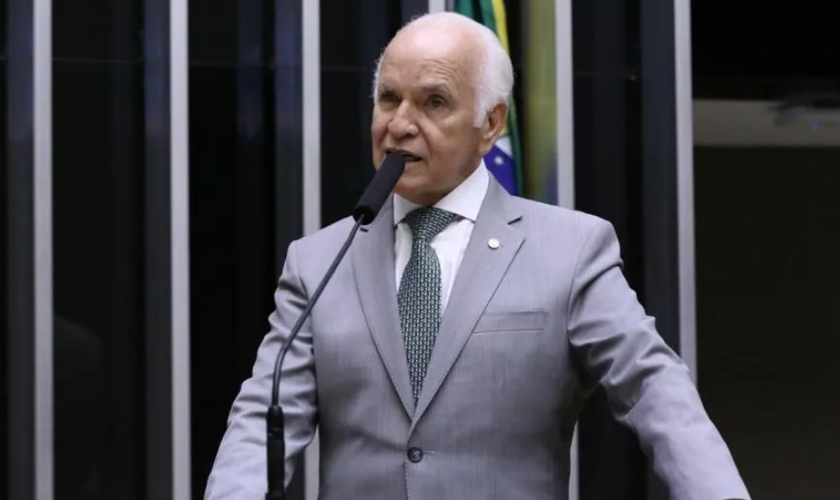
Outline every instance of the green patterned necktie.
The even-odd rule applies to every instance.
[[[438,256],[430,244],[433,238],[446,228],[457,217],[453,213],[431,207],[424,207],[409,213],[404,220],[412,231],[413,239],[410,258],[403,273],[399,289],[398,298],[400,318],[414,400],[417,403],[436,339],[441,319],[441,274]]]

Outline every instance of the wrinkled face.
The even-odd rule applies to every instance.
[[[454,189],[476,169],[482,156],[488,152],[500,130],[507,108],[500,104],[501,121],[498,108],[480,128],[474,125],[476,110],[476,92],[473,84],[474,64],[480,60],[479,46],[475,40],[455,30],[437,30],[409,29],[399,34],[388,47],[382,61],[378,91],[375,100],[371,127],[374,164],[378,167],[388,152],[398,151],[406,154],[406,169],[394,191],[414,203],[426,205],[433,204]]]

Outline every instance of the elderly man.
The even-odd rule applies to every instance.
[[[376,74],[372,130],[374,164],[379,165],[390,151],[405,154],[408,163],[393,195],[369,229],[360,233],[285,359],[279,396],[286,415],[286,481],[290,480],[295,460],[320,429],[320,498],[324,500],[368,499],[551,500],[568,498],[571,432],[588,393],[598,383],[606,389],[616,418],[636,432],[674,498],[686,500],[746,499],[748,494],[724,442],[708,418],[684,365],[662,340],[622,275],[618,241],[610,224],[594,217],[509,196],[488,172],[482,160],[504,125],[514,77],[510,60],[490,30],[455,13],[422,16],[402,29],[385,50]],[[264,414],[268,406],[274,357],[352,226],[348,218],[291,244],[275,297],[276,308],[250,378],[234,402],[229,422],[206,492],[206,500],[260,499],[265,491]]]

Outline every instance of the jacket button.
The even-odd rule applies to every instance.
[[[423,452],[420,448],[413,447],[408,450],[407,455],[409,460],[414,463],[419,463],[423,458]]]

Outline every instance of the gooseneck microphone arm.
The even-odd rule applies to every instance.
[[[276,359],[273,374],[271,402],[266,418],[267,430],[267,459],[268,491],[266,495],[266,500],[285,500],[285,457],[284,416],[278,401],[282,364],[286,354],[319,297],[349,248],[358,230],[364,221],[360,218],[356,222],[340,251],[312,296],[292,329],[288,339],[282,347]]]
[[[392,154],[387,157],[376,173],[354,209],[353,216],[356,221],[345,242],[305,307],[279,352],[274,365],[270,403],[266,416],[267,489],[265,500],[285,500],[285,455],[284,416],[279,403],[279,389],[281,380],[282,366],[284,358],[324,289],[350,247],[360,227],[369,224],[374,220],[405,169],[405,158],[399,154]]]
[[[343,246],[307,304],[291,331],[289,338],[283,345],[274,363],[274,377],[271,383],[271,405],[266,416],[266,424],[267,438],[266,445],[268,473],[268,491],[265,496],[266,500],[284,500],[285,496],[286,463],[286,440],[284,434],[283,410],[279,403],[280,374],[284,359],[291,346],[318,299],[353,241],[364,220],[358,219]]]
[[[355,224],[342,247],[326,273],[320,284],[311,297],[292,330],[288,340],[283,346],[275,362],[272,387],[279,388],[282,364],[286,354],[305,321],[310,314],[312,309],[349,248],[358,230],[363,223],[363,219],[360,218]],[[279,391],[273,390],[271,396],[271,406],[278,406]]]

